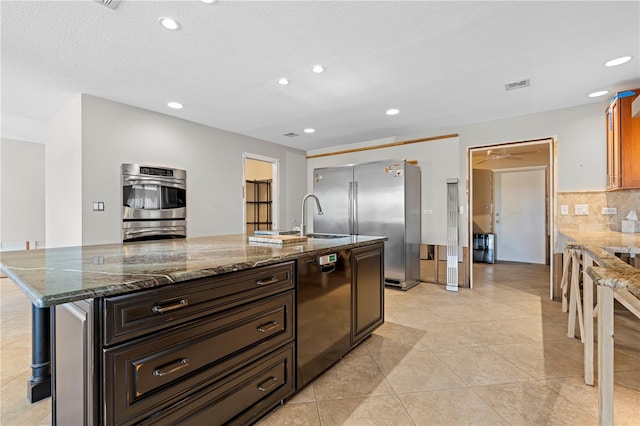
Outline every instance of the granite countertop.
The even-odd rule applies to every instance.
[[[331,239],[309,239],[305,242],[280,245],[248,242],[247,235],[220,236],[138,242],[131,243],[69,247],[0,253],[0,267],[8,277],[17,284],[37,307],[48,307],[73,301],[106,296],[182,282],[296,259],[302,255],[328,253],[334,250],[364,246],[384,241],[387,237],[363,236],[349,236]]]
[[[565,238],[565,246],[579,248],[590,254],[597,262],[599,266],[588,267],[587,272],[596,284],[626,290],[640,298],[640,269],[635,268],[616,257],[613,253],[627,253],[640,256],[640,234],[633,234],[610,231],[594,231],[560,230]]]

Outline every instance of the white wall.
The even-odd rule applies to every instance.
[[[304,186],[296,185],[296,181],[303,181],[306,174],[306,160],[302,151],[267,142],[142,109],[89,96],[83,94],[82,111],[82,166],[83,202],[81,208],[83,220],[83,244],[113,243],[121,241],[121,190],[120,167],[122,163],[137,163],[180,168],[187,170],[187,232],[189,237],[244,232],[242,189],[242,153],[248,152],[280,160],[280,187],[287,189],[281,192],[279,216],[279,223],[289,223],[297,212],[299,203],[304,195]],[[92,201],[104,201],[105,212],[92,212]]]
[[[45,239],[45,146],[41,143],[35,143],[12,140],[3,138],[0,142],[0,168],[1,172],[0,185],[0,249],[24,249],[26,241],[43,243]]]
[[[313,185],[313,168],[336,166],[382,160],[398,159],[417,160],[421,169],[422,201],[422,211],[431,210],[432,214],[422,215],[422,243],[447,245],[447,230],[446,226],[447,186],[446,182],[448,178],[459,178],[458,159],[460,155],[458,137],[438,140],[357,152],[308,159],[308,190],[312,193]],[[318,150],[309,153],[310,155],[353,148],[350,144],[349,146],[334,147],[330,150]],[[372,145],[381,145],[390,142],[387,140],[372,141]],[[464,179],[460,179],[459,191],[464,193]]]
[[[446,189],[440,189],[447,177],[459,177],[460,206],[464,206],[464,215],[460,221],[460,240],[462,245],[468,246],[468,209],[466,192],[467,166],[466,150],[470,147],[497,144],[507,142],[540,139],[556,136],[558,143],[558,161],[557,178],[558,192],[604,190],[606,181],[606,131],[604,113],[607,102],[598,103],[464,126],[433,129],[415,134],[407,135],[321,150],[310,151],[309,155],[377,145],[398,141],[410,140],[447,134],[458,133],[459,137],[439,141],[405,145],[407,154],[399,158],[418,159],[423,174],[423,209],[433,209],[433,216],[423,216],[422,244],[446,244]],[[392,148],[362,151],[356,153],[310,159],[308,163],[308,188],[312,188],[312,171],[314,167],[362,162],[389,157],[385,151]]]
[[[45,224],[46,234],[45,241],[47,247],[77,246],[82,243],[82,148],[81,118],[82,98],[78,94],[54,116],[47,122],[47,136],[45,152]]]

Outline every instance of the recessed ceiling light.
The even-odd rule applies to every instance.
[[[180,29],[180,24],[175,20],[171,18],[167,17],[163,17],[159,19],[159,23],[165,28],[169,30],[176,30]]]
[[[167,106],[173,109],[181,109],[184,107],[181,103],[175,102],[169,102],[168,101]]]
[[[621,57],[610,60],[604,64],[607,67],[611,67],[623,64],[631,60],[633,58],[630,56],[625,56]]]
[[[400,112],[399,110],[394,108],[395,109],[390,109],[386,111],[386,114],[389,115],[396,115]]]
[[[315,65],[312,67],[312,71],[315,73],[320,73],[324,72],[324,67],[320,65]]]
[[[315,131],[315,129],[311,128],[305,128],[304,131],[306,133],[314,133]]]
[[[280,78],[278,81],[279,84],[282,85],[287,85],[289,84],[289,80],[285,78]]]
[[[603,91],[598,91],[590,93],[588,96],[593,98],[595,97],[599,97],[607,94],[609,92],[606,90],[601,90]]]
[[[201,2],[207,4],[211,4],[216,2],[216,0],[201,0]]]

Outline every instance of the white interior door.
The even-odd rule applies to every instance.
[[[545,169],[535,169],[535,170],[511,171],[496,171],[494,175],[495,205],[494,225],[496,242],[496,260],[546,264],[545,249],[546,240],[545,213]]]

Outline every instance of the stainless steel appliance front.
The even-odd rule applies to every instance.
[[[320,168],[314,170],[314,193],[322,204],[324,215],[314,216],[314,232],[388,236],[388,240],[385,244],[385,284],[401,287],[406,290],[419,282],[420,269],[419,250],[421,239],[421,175],[419,167],[402,161],[390,160],[339,167]]]
[[[186,171],[183,170],[135,164],[122,164],[122,191],[123,205],[122,209],[123,223],[123,241],[162,238],[173,238],[186,237]]]

